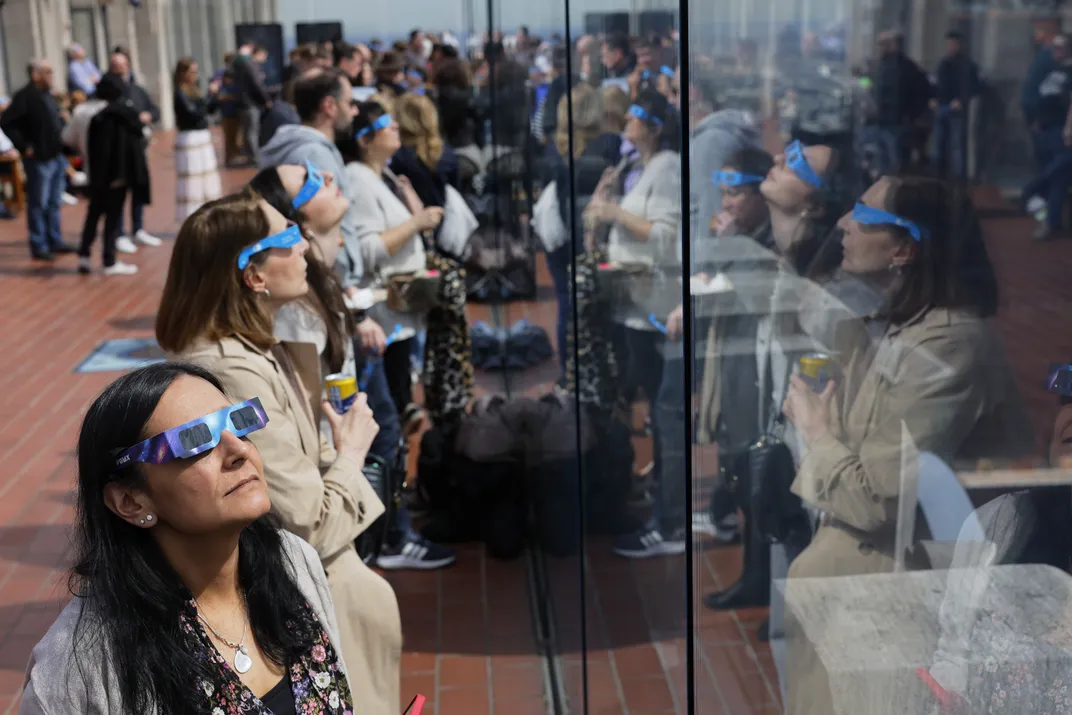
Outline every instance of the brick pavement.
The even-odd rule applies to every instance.
[[[70,256],[49,267],[28,261],[23,219],[0,223],[0,297],[5,307],[0,320],[0,451],[8,467],[0,477],[0,713],[15,711],[28,653],[68,599],[64,580],[75,471],[73,449],[84,408],[114,374],[72,374],[73,368],[103,339],[150,335],[170,249],[142,249],[134,259],[142,271],[132,278],[80,277]],[[523,561],[504,563],[486,559],[478,546],[465,546],[455,568],[432,574],[390,574],[401,604],[406,646],[402,687],[404,702],[418,691],[430,697],[429,715],[511,713],[517,715],[545,712],[545,675],[532,626]],[[681,713],[684,705],[684,561],[664,560],[633,563],[611,557],[607,541],[595,538],[585,545],[585,620],[581,620],[582,573],[577,558],[552,561],[548,568],[560,642],[559,667],[572,710],[578,713],[585,698],[593,715]],[[986,221],[988,242],[1006,293],[997,325],[1040,436],[1046,433],[1055,403],[1038,386],[1050,361],[1072,359],[1072,337],[1059,330],[1071,301],[1067,285],[1072,265],[1072,243],[1032,244],[1025,220],[1001,215]],[[755,628],[764,616],[763,608],[722,614],[698,610],[697,695],[701,714],[777,713],[777,682],[769,650],[755,640]],[[162,236],[173,235],[173,164],[166,136],[159,136],[151,155],[156,202],[146,212],[146,228]],[[741,566],[738,548],[700,551],[697,596],[730,583]],[[527,315],[550,328],[553,312],[546,289],[539,304],[511,307],[511,319]],[[75,242],[85,210],[83,205],[64,209],[65,238]],[[250,172],[225,172],[226,187],[239,187]],[[587,648],[587,689],[581,681],[583,646]],[[998,208],[997,197],[981,196],[980,205]],[[705,455],[702,465],[707,472],[715,461]]]

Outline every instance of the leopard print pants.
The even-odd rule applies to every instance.
[[[464,414],[472,398],[474,379],[471,339],[466,314],[467,293],[464,268],[456,261],[433,252],[427,253],[426,269],[438,271],[441,277],[439,305],[427,314],[427,336],[423,377],[425,407],[434,425],[444,425],[460,419]]]
[[[610,332],[611,320],[611,306],[602,294],[598,266],[605,258],[600,251],[581,254],[570,268],[571,279],[575,274],[577,307],[575,312],[571,311],[567,332],[566,389],[571,394],[576,395],[580,404],[605,413],[619,408],[621,400],[619,386],[620,371]]]

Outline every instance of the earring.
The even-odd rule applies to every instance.
[[[145,518],[147,522],[152,522],[154,518],[152,514],[147,514]]]
[[[145,525],[146,521],[144,518],[139,520],[139,525]]]
[[[270,298],[271,296],[270,290],[266,288],[265,288],[264,292],[264,296],[267,298]]]

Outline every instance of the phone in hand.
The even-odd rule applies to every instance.
[[[403,713],[403,715],[421,715],[426,699],[424,695],[417,694]]]

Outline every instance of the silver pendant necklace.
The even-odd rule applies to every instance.
[[[244,621],[242,637],[238,643],[232,642],[220,635],[203,616],[198,608],[198,617],[216,638],[231,648],[235,650],[235,654],[232,663],[234,670],[240,674],[244,674],[250,670],[253,664],[252,660],[248,654],[248,648],[244,644],[244,640],[246,633],[246,626]]]

